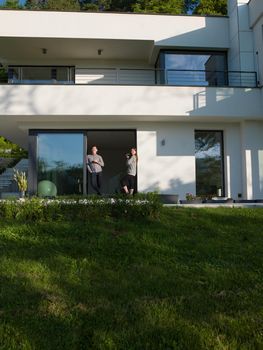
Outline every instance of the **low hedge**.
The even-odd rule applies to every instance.
[[[73,197],[53,199],[27,198],[23,200],[4,200],[0,201],[0,219],[16,220],[21,221],[62,221],[69,220],[94,221],[99,220],[103,217],[107,216],[116,218],[137,219],[147,218],[154,219],[158,218],[162,206],[158,195],[154,193],[137,195],[131,198],[122,196],[107,198],[94,197],[90,198],[75,198]]]

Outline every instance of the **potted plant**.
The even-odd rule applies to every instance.
[[[25,196],[25,192],[26,192],[28,187],[28,183],[26,175],[26,173],[21,171],[20,173],[17,169],[14,169],[14,179],[17,184],[19,190],[21,194],[21,198],[24,198]]]
[[[180,200],[181,204],[201,204],[203,201],[201,197],[196,196],[191,193],[186,193],[185,198],[186,196],[186,200]]]

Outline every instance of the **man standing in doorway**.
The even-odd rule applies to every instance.
[[[96,146],[91,147],[91,154],[87,155],[87,167],[90,175],[91,183],[92,188],[95,190],[98,195],[101,195],[102,177],[102,167],[104,167],[104,163],[103,158],[99,155],[97,154],[98,150]]]

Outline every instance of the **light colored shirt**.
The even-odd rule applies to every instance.
[[[102,172],[102,167],[104,167],[104,163],[103,159],[100,155],[96,154],[97,155],[88,155],[87,158],[87,167],[89,172],[92,173],[97,173]],[[91,162],[95,161],[98,163],[93,163]]]
[[[135,155],[131,156],[129,159],[128,158],[126,162],[127,168],[127,174],[129,175],[136,176],[137,166],[137,157]]]

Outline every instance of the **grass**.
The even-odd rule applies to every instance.
[[[0,223],[0,350],[36,349],[43,350],[117,349],[134,350],[176,349],[189,350],[215,349],[240,350],[263,349],[263,209],[171,209],[165,208],[159,221],[131,222],[122,220],[102,219],[89,225],[78,222],[48,223]]]

